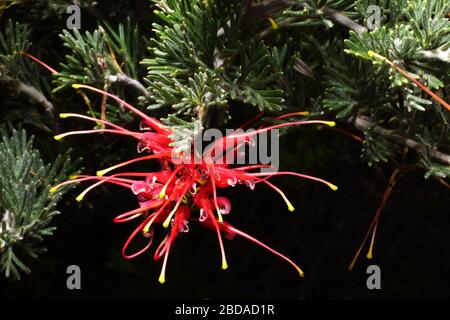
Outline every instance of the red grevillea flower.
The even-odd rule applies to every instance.
[[[175,161],[194,157],[194,154],[176,153],[171,145],[172,130],[156,119],[148,116],[121,99],[107,92],[85,85],[77,85],[73,87],[88,89],[109,97],[117,101],[141,118],[146,131],[134,132],[109,122],[82,115],[69,113],[61,114],[62,118],[75,117],[103,124],[106,128],[71,132],[55,136],[56,140],[73,135],[107,132],[126,136],[136,139],[141,156],[97,172],[97,176],[77,176],[51,189],[51,193],[64,185],[78,182],[91,181],[95,182],[77,197],[78,202],[91,190],[105,183],[109,183],[128,188],[139,200],[139,208],[120,214],[113,221],[119,223],[138,220],[138,224],[125,243],[122,250],[123,257],[129,259],[139,256],[151,247],[158,224],[169,230],[155,251],[154,256],[155,261],[164,258],[159,282],[164,283],[169,254],[174,242],[178,235],[189,231],[189,221],[196,220],[205,227],[215,231],[220,249],[223,270],[228,268],[222,236],[231,239],[237,235],[247,239],[268,250],[289,263],[303,276],[303,271],[291,260],[253,237],[224,221],[223,216],[231,212],[231,202],[226,198],[218,195],[218,189],[233,187],[237,184],[244,184],[252,190],[259,183],[266,184],[280,194],[291,212],[294,208],[282,191],[267,179],[277,175],[291,175],[321,182],[336,191],[337,187],[325,180],[293,172],[254,172],[269,166],[265,165],[238,166],[232,167],[217,160],[213,151],[204,153],[200,161]],[[211,150],[215,150],[232,146],[231,150],[226,148],[226,152],[235,152],[243,145],[251,142],[252,138],[259,133],[287,126],[311,124],[322,124],[333,126],[334,122],[313,120],[284,123],[260,128],[252,132],[229,135],[215,141]],[[124,172],[105,175],[112,171],[136,162],[153,159],[159,161],[162,170],[155,172]],[[132,253],[128,252],[130,244],[139,234],[147,238],[147,243],[142,249]],[[274,118],[278,120],[294,114]]]

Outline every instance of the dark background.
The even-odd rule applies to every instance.
[[[448,191],[436,182],[424,180],[421,173],[408,175],[398,183],[382,215],[375,247],[374,261],[367,261],[363,254],[352,273],[347,268],[373,216],[388,178],[380,168],[369,168],[359,160],[359,145],[329,131],[313,132],[297,130],[282,138],[283,168],[304,167],[302,171],[324,177],[331,177],[341,188],[335,193],[322,186],[288,177],[275,178],[298,209],[293,213],[289,212],[277,194],[260,185],[253,191],[241,186],[228,192],[233,206],[229,221],[287,255],[300,264],[307,277],[300,279],[294,269],[283,261],[245,240],[237,238],[225,243],[230,267],[227,271],[220,271],[220,258],[215,233],[190,223],[191,231],[177,240],[170,257],[166,284],[160,285],[157,281],[161,264],[153,262],[151,251],[129,262],[120,257],[121,246],[133,228],[133,223],[116,225],[111,221],[114,216],[138,205],[131,194],[111,187],[90,195],[87,204],[78,206],[70,195],[61,206],[62,214],[56,218],[57,233],[46,241],[48,252],[32,265],[32,274],[24,277],[20,282],[11,282],[1,277],[0,296],[4,298],[45,298],[68,299],[139,298],[162,299],[170,298],[197,299],[225,298],[256,299],[294,299],[441,298],[449,296],[448,282],[450,250],[448,204]],[[70,291],[66,289],[66,267],[72,264],[80,265],[82,272],[82,291]],[[382,290],[372,292],[366,288],[366,267],[376,263],[382,270]]]
[[[281,138],[281,168],[322,177],[339,185],[339,191],[333,192],[321,185],[291,177],[278,177],[273,179],[285,192],[297,209],[293,214],[289,212],[279,195],[261,184],[253,191],[241,186],[224,192],[232,202],[232,212],[226,218],[236,226],[290,257],[302,267],[306,276],[301,280],[292,267],[263,249],[239,238],[225,242],[229,266],[227,271],[220,270],[220,257],[215,232],[203,229],[192,221],[189,233],[177,239],[169,259],[166,284],[160,285],[157,280],[162,263],[153,261],[153,251],[132,260],[123,260],[120,255],[121,247],[135,224],[113,224],[113,217],[134,207],[138,204],[131,193],[115,187],[103,188],[89,195],[81,205],[73,199],[81,189],[73,190],[60,204],[61,214],[55,219],[56,233],[45,240],[48,251],[36,261],[27,261],[33,272],[15,283],[0,276],[0,298],[101,299],[139,298],[144,299],[203,299],[226,298],[249,299],[363,299],[450,298],[450,240],[449,191],[435,180],[425,180],[421,171],[404,176],[396,186],[383,211],[377,234],[374,261],[368,261],[363,252],[354,270],[350,273],[347,268],[373,217],[393,168],[388,164],[375,165],[370,168],[360,159],[361,145],[335,130],[307,128],[292,130]],[[132,158],[135,154],[135,146],[126,139],[102,136],[90,136],[69,141],[75,155],[83,157],[84,172],[92,173],[103,166],[106,157],[111,163]],[[18,21],[30,23],[34,27],[33,42],[50,49],[46,57],[50,65],[57,66],[55,57],[65,53],[57,34],[64,26],[64,16],[51,16],[45,19],[23,9],[12,9],[2,19],[9,16]],[[122,1],[119,7],[111,2],[101,2],[95,13],[87,13],[91,19],[83,19],[83,28],[95,27],[98,18],[106,18],[110,21],[122,21],[128,14],[148,31],[151,17],[147,1]],[[37,136],[36,145],[50,162],[59,147],[52,146],[51,137],[31,127],[24,126]],[[74,263],[82,269],[82,291],[66,289],[66,268]],[[382,290],[369,291],[366,287],[366,268],[373,263],[381,267]],[[231,106],[235,123],[244,123],[252,114],[242,113],[238,106]]]

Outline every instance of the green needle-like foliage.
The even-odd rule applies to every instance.
[[[60,212],[56,208],[58,202],[64,194],[68,191],[68,187],[63,187],[53,194],[48,193],[51,186],[67,178],[69,174],[74,173],[74,163],[66,156],[60,156],[51,164],[45,164],[41,158],[39,152],[32,147],[33,138],[28,139],[25,131],[13,131],[9,135],[6,130],[2,130],[2,139],[0,143],[0,269],[8,277],[19,279],[22,272],[28,273],[32,271],[25,261],[36,257],[45,250],[43,243],[45,237],[52,235],[55,229],[52,225],[52,218]]]
[[[173,107],[174,112],[200,119],[207,124],[209,111],[219,109],[222,114],[228,112],[228,100],[240,100],[251,105],[257,106],[260,110],[270,111],[281,110],[283,103],[283,91],[278,86],[277,82],[279,70],[274,67],[273,59],[270,49],[262,43],[255,42],[243,28],[245,21],[241,15],[245,7],[244,1],[225,1],[155,1],[158,8],[155,12],[161,21],[153,25],[156,37],[152,39],[150,50],[153,57],[142,62],[148,67],[148,81],[156,101],[152,107],[168,105]],[[215,119],[216,124],[228,118]]]
[[[58,86],[55,90],[56,91],[69,87],[73,84],[80,83],[102,86],[108,81],[107,76],[119,73],[123,73],[128,75],[133,78],[137,77],[137,53],[138,29],[129,23],[125,26],[119,23],[117,30],[106,23],[105,28],[100,28],[91,33],[88,31],[83,34],[76,29],[72,32],[65,29],[61,35],[61,38],[64,42],[64,46],[70,49],[72,52],[66,56],[67,63],[61,63],[61,70],[56,77],[56,82]]]

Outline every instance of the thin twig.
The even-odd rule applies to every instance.
[[[336,23],[337,23],[350,29],[354,31],[359,35],[363,33],[368,31],[368,29],[364,26],[356,22],[344,15],[340,12],[326,6],[324,6],[319,10],[323,13]]]
[[[356,129],[363,132],[372,127],[375,133],[401,145],[408,147],[414,150],[419,153],[426,153],[426,147],[422,144],[412,139],[403,136],[397,133],[393,130],[386,129],[380,126],[374,125],[372,121],[368,117],[360,115],[360,116],[351,117],[349,121]],[[437,150],[433,150],[429,153],[431,157],[447,165],[450,165],[450,155],[441,152]]]
[[[438,49],[432,50],[425,50],[419,51],[419,55],[420,53],[424,59],[425,58],[431,60],[435,60],[443,62],[448,63],[450,62],[450,48],[449,48],[445,50]]]
[[[119,82],[134,88],[143,96],[147,97],[148,98],[152,98],[151,94],[150,93],[145,87],[145,86],[138,81],[127,76],[128,75],[122,74],[118,74],[114,75],[107,76],[107,80],[112,84],[113,83]]]
[[[242,21],[245,23],[254,21],[260,19],[268,18],[287,8],[299,3],[293,1],[287,0],[267,0],[267,1],[256,3],[254,1],[250,1],[245,9],[245,11],[242,16],[243,17]]]
[[[47,113],[49,113],[53,118],[55,111],[55,109],[52,103],[38,90],[34,87],[17,80],[12,80],[12,83],[16,92],[19,94],[23,94],[27,96],[38,104],[42,106],[43,106]]]

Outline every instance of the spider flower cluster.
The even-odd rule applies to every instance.
[[[269,165],[254,165],[238,166],[224,163],[223,158],[217,157],[217,150],[223,150],[225,154],[237,152],[244,145],[251,142],[256,134],[287,126],[313,124],[321,124],[333,126],[334,122],[316,120],[281,123],[260,128],[251,132],[234,134],[217,139],[209,150],[216,150],[202,154],[200,161],[185,161],[194,159],[194,153],[176,152],[171,139],[173,131],[154,118],[147,115],[116,96],[101,90],[86,85],[74,85],[77,89],[82,88],[91,90],[114,99],[142,119],[141,131],[137,132],[131,131],[105,120],[96,119],[84,115],[69,113],[61,114],[61,118],[76,117],[104,125],[101,129],[68,132],[54,137],[59,140],[67,136],[105,132],[127,136],[136,139],[141,156],[100,171],[94,176],[81,175],[52,188],[52,193],[62,186],[73,183],[90,181],[94,183],[86,189],[77,197],[78,202],[82,200],[88,192],[105,183],[113,184],[129,189],[137,198],[140,207],[121,214],[114,218],[114,222],[119,223],[137,220],[138,224],[125,243],[122,250],[123,257],[129,259],[139,256],[150,248],[157,230],[165,230],[165,236],[154,251],[154,261],[163,259],[159,282],[164,284],[169,254],[173,245],[179,234],[189,232],[189,222],[196,221],[216,233],[222,261],[222,269],[228,269],[223,238],[232,239],[237,235],[253,242],[288,262],[303,276],[303,272],[292,260],[251,236],[224,221],[223,216],[231,212],[231,204],[228,198],[220,196],[218,190],[244,184],[253,190],[257,184],[263,183],[279,193],[291,212],[295,209],[282,191],[268,179],[278,175],[291,175],[321,182],[336,191],[336,186],[322,179],[293,172],[280,172],[261,170]],[[159,160],[161,170],[157,172],[124,172],[109,174],[110,172],[136,162]],[[146,239],[146,245],[140,250],[130,253],[129,247],[139,234]],[[293,114],[277,117],[277,121]]]

